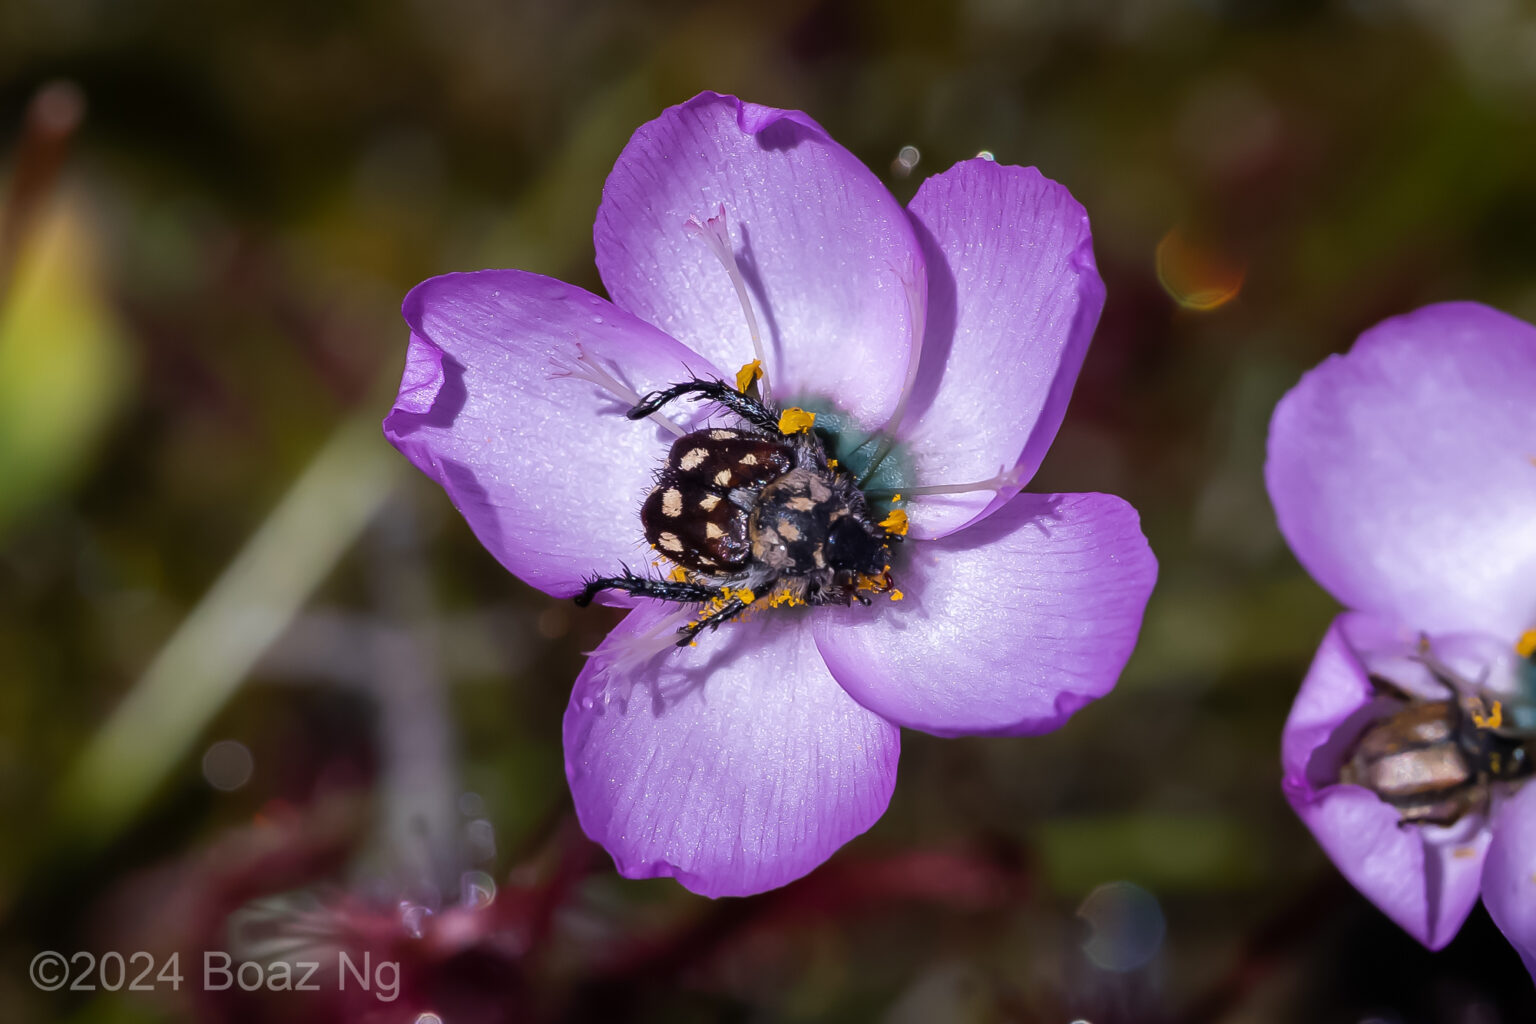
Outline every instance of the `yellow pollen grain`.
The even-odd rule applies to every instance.
[[[829,459],[828,464],[829,468],[837,468],[839,465],[839,461],[836,459]]]
[[[1452,852],[1453,857],[1460,859],[1470,859],[1476,856],[1478,852],[1475,847],[1461,846],[1455,848]]]
[[[761,377],[763,373],[761,361],[755,359],[740,368],[736,374],[736,387],[739,392],[745,393],[752,383]]]
[[[687,571],[680,566],[673,568],[669,574],[669,579],[676,582],[689,582]]]
[[[1502,702],[1494,699],[1490,712],[1486,716],[1476,713],[1471,716],[1475,726],[1480,729],[1497,729],[1503,724],[1502,707]]]
[[[796,407],[792,407],[784,410],[780,418],[778,426],[780,431],[785,434],[792,434],[810,431],[815,422],[815,414]]]
[[[897,509],[892,511],[878,524],[890,534],[901,535],[907,535],[909,528],[909,522],[907,514],[903,510]]]
[[[1522,658],[1531,658],[1536,655],[1536,627],[1524,632],[1518,640],[1515,649]]]
[[[889,595],[891,601],[900,601],[904,599],[904,593],[898,589],[893,589]]]
[[[740,588],[735,591],[735,598],[745,604],[751,605],[756,599],[755,592],[747,588]]]
[[[792,607],[803,605],[804,600],[787,590],[781,589],[770,594],[768,601],[770,607],[775,608],[787,606]]]

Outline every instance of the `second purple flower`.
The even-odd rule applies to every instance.
[[[598,268],[612,302],[546,277],[510,270],[433,277],[409,293],[403,310],[412,333],[400,394],[384,425],[389,440],[446,490],[482,542],[510,571],[555,597],[596,596],[633,607],[578,677],[564,725],[567,774],[581,824],[629,877],[671,876],[706,896],[755,893],[799,878],[880,817],[893,791],[901,726],[944,735],[1045,733],[1112,688],[1133,647],[1157,569],[1132,507],[1112,496],[1020,494],[1058,430],[1104,299],[1084,210],[1063,188],[1032,170],[972,159],[928,180],[904,210],[871,172],[805,115],[705,93],[638,129],[607,179],[594,233]]]
[[[1477,303],[1445,303],[1385,321],[1362,335],[1352,350],[1315,368],[1279,403],[1271,425],[1266,477],[1282,531],[1302,565],[1348,609],[1329,629],[1291,711],[1282,740],[1285,793],[1298,814],[1352,884],[1431,950],[1449,943],[1479,898],[1536,975],[1536,757],[1536,400],[1536,327]]]

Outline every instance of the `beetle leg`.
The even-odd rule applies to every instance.
[[[710,614],[680,629],[676,646],[683,647],[693,642],[695,636],[705,628],[716,629],[722,623],[729,620],[746,608],[746,604],[738,599],[732,598]]]
[[[1406,704],[1415,702],[1415,696],[1387,677],[1376,673],[1370,673],[1367,678],[1372,689],[1377,695],[1396,699]]]
[[[1475,695],[1478,691],[1478,684],[1463,677],[1434,654],[1426,638],[1421,640],[1419,653],[1413,657],[1429,671],[1432,678],[1447,690],[1454,697]]]
[[[778,428],[778,416],[760,401],[737,390],[723,381],[694,379],[682,382],[648,394],[625,415],[632,420],[642,419],[655,413],[668,403],[680,397],[693,394],[695,401],[707,400],[722,406],[758,428],[775,436],[785,436]]]
[[[717,588],[695,583],[655,579],[636,575],[626,570],[622,576],[599,577],[588,580],[584,589],[574,597],[575,603],[582,608],[588,606],[600,591],[612,589],[621,590],[632,595],[680,603],[693,603],[709,601],[721,594]]]

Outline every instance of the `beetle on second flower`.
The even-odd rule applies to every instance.
[[[1362,335],[1348,354],[1332,357],[1306,375],[1277,405],[1270,428],[1266,480],[1281,530],[1301,564],[1347,609],[1331,626],[1296,697],[1281,740],[1285,795],[1344,876],[1393,920],[1432,950],[1451,941],[1479,898],[1536,975],[1536,786],[1531,780],[1536,744],[1536,388],[1536,327],[1486,306],[1465,302],[1434,305],[1382,322]]]
[[[881,816],[893,791],[902,726],[942,735],[1045,733],[1112,688],[1133,647],[1157,569],[1132,507],[1114,496],[1020,494],[1058,430],[1104,300],[1084,209],[1038,171],[973,158],[927,180],[904,210],[875,176],[808,116],[706,92],[638,129],[607,178],[594,232],[597,268],[611,301],[540,275],[508,270],[444,275],[419,284],[403,304],[411,335],[400,393],[384,424],[387,438],[449,494],[481,541],[511,572],[555,597],[598,596],[632,608],[588,660],[576,683],[563,725],[567,774],[580,823],[630,878],[669,875],[706,896],[759,893],[805,874]],[[675,646],[706,624],[721,628],[695,645]]]

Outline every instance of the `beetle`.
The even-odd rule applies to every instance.
[[[1494,784],[1527,778],[1536,768],[1532,747],[1536,730],[1503,727],[1502,703],[1491,699],[1428,653],[1427,641],[1421,641],[1419,660],[1449,693],[1448,699],[1432,700],[1405,690],[1380,674],[1368,677],[1375,692],[1398,705],[1391,712],[1369,724],[1348,749],[1340,773],[1340,782],[1365,786],[1399,811],[1401,827],[1412,824],[1451,825],[1468,813],[1486,811]]]
[[[890,548],[903,537],[874,520],[866,497],[852,477],[829,459],[824,442],[810,428],[784,430],[785,414],[719,380],[693,379],[650,393],[625,414],[641,420],[681,397],[717,403],[743,420],[741,427],[710,427],[684,434],[673,443],[639,514],[649,544],[678,568],[663,580],[631,573],[591,578],[574,600],[583,607],[605,589],[666,601],[704,604],[702,617],[679,630],[678,646],[687,646],[703,628],[715,629],[764,595],[774,605],[871,604],[868,594],[891,591]]]

